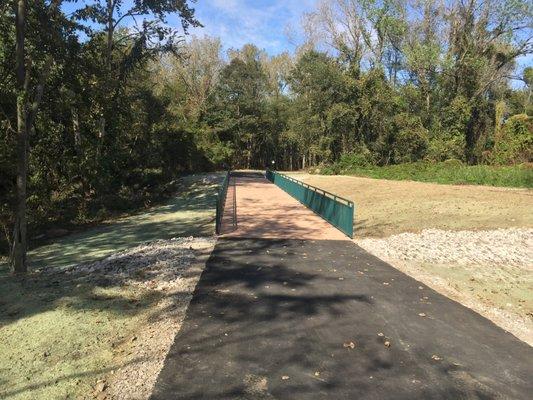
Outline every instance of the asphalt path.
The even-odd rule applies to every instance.
[[[181,330],[176,338],[157,381],[152,399],[452,399],[531,399],[533,391],[533,349],[471,310],[445,297],[366,252],[348,240],[319,240],[222,238],[218,242],[195,291]]]

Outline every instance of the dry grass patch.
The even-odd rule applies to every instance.
[[[354,201],[356,206],[354,232],[356,237],[383,237],[405,232],[419,232],[424,229],[433,228],[445,230],[480,230],[517,227],[533,227],[533,190],[491,187],[485,186],[447,185],[407,181],[396,181],[346,176],[329,176],[292,173],[291,175],[298,179]]]

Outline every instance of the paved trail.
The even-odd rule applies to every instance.
[[[477,314],[437,293],[371,255],[347,240],[318,240],[305,238],[306,228],[312,237],[326,237],[329,227],[319,236],[321,220],[313,214],[316,223],[298,225],[295,220],[286,219],[286,227],[275,220],[277,232],[247,230],[240,217],[238,230],[219,240],[197,287],[184,324],[172,347],[156,385],[152,399],[481,399],[504,398],[529,399],[533,388],[533,351],[530,347]],[[272,192],[280,190],[254,176],[238,181],[237,196],[239,215],[262,216],[251,212],[255,205],[250,200],[256,195],[245,189],[248,178]],[[275,197],[268,197],[268,206],[274,208],[276,201],[283,210],[291,207],[278,192]]]
[[[347,236],[319,217],[312,211],[303,206],[296,200],[273,184],[266,180],[262,174],[256,173],[238,173],[236,180],[236,188],[238,229],[224,236],[227,237],[254,238],[314,239],[345,240]]]

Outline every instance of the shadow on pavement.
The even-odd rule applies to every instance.
[[[157,383],[151,400],[172,399],[486,399],[500,397],[527,398],[532,388],[533,367],[529,361],[533,356],[531,348],[472,311],[442,296],[369,254],[349,241],[220,239],[197,287],[182,329],[171,349]]]

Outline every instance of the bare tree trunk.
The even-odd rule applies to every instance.
[[[25,61],[25,35],[26,13],[26,0],[18,0],[16,16],[16,50],[17,96],[17,177],[16,181],[17,195],[17,199],[14,232],[11,262],[12,269],[15,274],[23,274],[27,272],[26,256],[27,248],[27,221],[26,217],[27,177],[27,149],[28,145],[27,118],[27,114],[26,110],[27,100],[26,68]]]
[[[107,11],[106,44],[106,52],[105,56],[106,64],[107,84],[111,84],[113,70],[112,69],[112,60],[113,44],[114,28],[115,28],[113,16],[116,4],[116,0],[107,0],[107,6],[106,13]],[[106,122],[107,112],[106,114],[107,104],[103,106],[103,113],[98,122],[98,134],[99,140],[96,152],[96,163],[99,164],[100,160],[102,144],[104,140],[106,127]]]
[[[524,106],[524,114],[527,114],[527,110],[530,103],[532,90],[532,84],[530,83],[528,92],[528,96]]]
[[[81,135],[79,123],[79,116],[78,112],[76,108],[72,108],[72,121],[73,125],[74,141],[76,152],[79,156],[80,152],[81,140]]]
[[[107,42],[106,63],[109,74],[111,71],[111,65],[113,45],[114,22],[113,17],[114,8],[115,4],[114,5],[114,0],[107,0]]]

